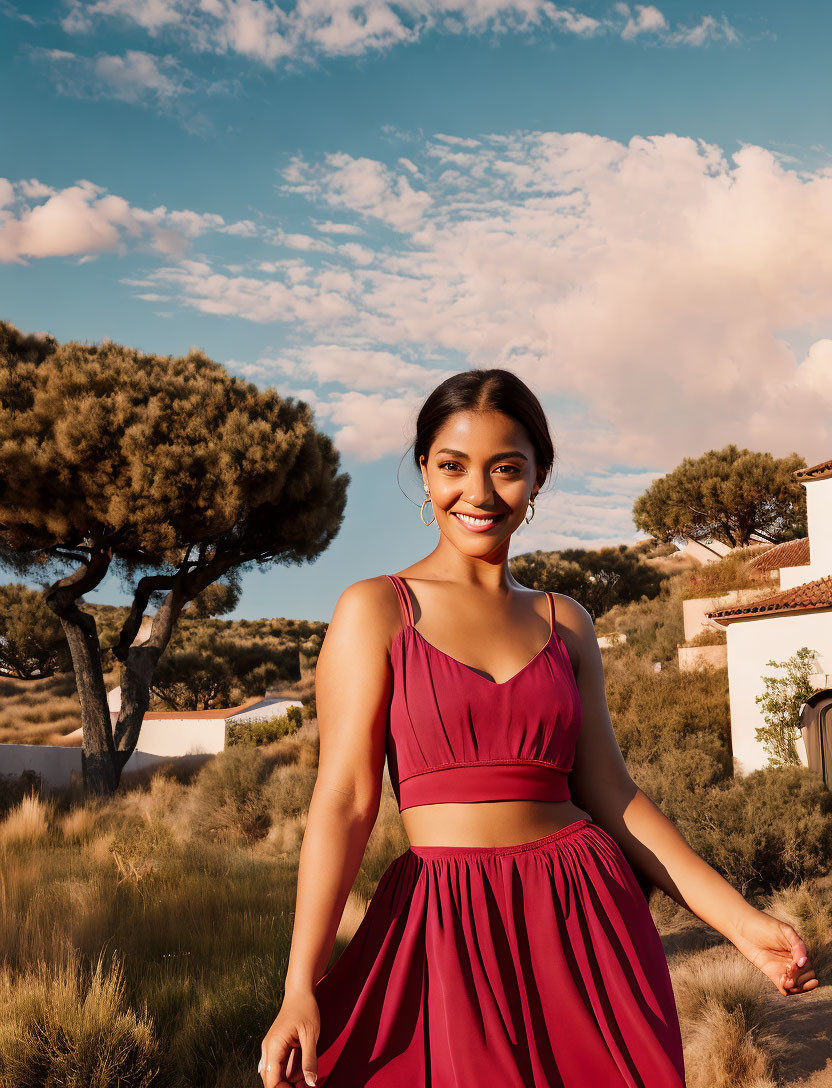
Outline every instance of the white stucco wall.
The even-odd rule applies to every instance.
[[[779,591],[784,591],[812,580],[820,576],[810,574],[810,566],[806,565],[799,566],[779,568]]]
[[[722,625],[706,616],[706,612],[735,607],[772,595],[776,590],[776,585],[758,587],[748,587],[709,597],[688,598],[682,601],[684,637],[685,641],[689,641],[705,630],[722,630]]]
[[[806,574],[800,581],[809,581],[832,574],[832,478],[805,482],[807,505],[808,532],[810,543],[810,566],[801,568]]]
[[[79,747],[66,747],[46,745],[0,744],[0,775],[18,776],[26,770],[33,770],[41,776],[42,785],[49,788],[69,787],[73,773],[80,777],[82,773],[81,751]]]
[[[771,659],[782,663],[804,645],[817,652],[817,673],[832,673],[832,611],[803,614],[762,616],[756,619],[734,621],[727,626],[727,635],[732,745],[738,773],[743,774],[767,766],[768,754],[755,737],[755,729],[765,725],[761,705],[755,702],[755,697],[764,693],[763,675],[781,676],[785,673],[766,664]],[[795,745],[802,762],[807,765],[804,745],[798,731]]]

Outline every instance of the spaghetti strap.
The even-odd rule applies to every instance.
[[[402,579],[395,575],[388,574],[387,576],[392,582],[396,590],[405,624],[405,625],[414,626],[412,607],[409,596]]]
[[[555,605],[553,592],[547,591],[546,592],[549,599],[550,613],[551,635],[554,635],[555,631]]]

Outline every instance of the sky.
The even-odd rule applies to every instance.
[[[351,477],[344,523],[330,547],[306,567],[272,566],[247,574],[234,618],[272,616],[328,620],[344,587],[360,579],[403,569],[433,550],[437,531],[420,523],[421,481],[410,452],[418,406],[442,379],[468,367],[502,366],[523,377],[544,404],[557,452],[556,474],[537,500],[534,522],[515,533],[510,553],[636,543],[632,502],[682,460],[731,443],[785,457],[796,450],[810,465],[832,457],[832,91],[828,60],[832,7],[807,3],[591,3],[563,6],[544,0],[108,0],[0,3],[0,316],[23,330],[93,343],[108,338],[151,353],[182,354],[197,346],[235,375],[309,403]],[[110,577],[86,600],[122,604],[129,598]]]

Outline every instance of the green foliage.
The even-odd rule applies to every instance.
[[[256,747],[272,743],[297,732],[303,724],[304,717],[303,708],[298,706],[289,706],[284,714],[258,720],[254,719],[236,722],[228,721],[226,727],[226,746],[242,745]]]
[[[693,538],[712,538],[734,547],[748,545],[756,534],[777,543],[807,535],[805,489],[792,475],[796,469],[806,467],[805,459],[795,452],[784,458],[774,458],[771,454],[756,452],[730,444],[719,450],[709,450],[698,458],[686,457],[673,471],[655,480],[633,505],[633,517],[637,528],[659,540],[668,541],[681,535]]]
[[[59,620],[47,606],[42,593],[28,588],[22,582],[0,586],[0,673],[20,679],[49,676],[72,667],[69,649]]]
[[[662,748],[651,762],[629,767],[635,782],[673,822],[696,852],[744,895],[766,893],[801,880],[826,875],[832,860],[832,795],[818,775],[801,766],[787,766],[757,770],[744,777],[720,777],[716,764],[705,754],[689,750],[680,752]]]
[[[697,635],[689,639],[684,645],[691,647],[718,645],[727,645],[727,633],[724,628],[718,629],[706,627],[701,630]]]
[[[237,705],[252,695],[263,696],[268,688],[296,683],[300,679],[299,645],[296,638],[281,636],[258,636],[256,632],[268,630],[267,622],[242,628],[237,624],[220,621],[207,622],[183,617],[156,669],[151,690],[164,707],[181,710],[202,709]]]
[[[240,574],[239,570],[232,570],[227,573],[222,580],[209,585],[203,590],[186,606],[185,613],[190,617],[207,618],[225,614],[233,610],[239,602],[242,590]]]
[[[185,606],[191,601],[197,618],[232,607],[240,572],[270,563],[297,564],[316,559],[335,537],[343,519],[349,475],[339,472],[340,457],[329,435],[317,430],[309,404],[233,376],[198,348],[181,357],[146,354],[108,340],[99,345],[25,336],[8,322],[0,322],[0,563],[23,574],[36,570],[56,579],[45,590],[46,603],[61,620],[72,657],[85,734],[84,784],[91,793],[112,794],[138,737],[155,669]],[[78,607],[83,594],[94,590],[112,570],[125,583],[134,581],[134,600],[111,652],[121,661],[121,708],[111,737],[103,735],[109,727],[99,636],[91,613]],[[156,607],[151,637],[134,646],[147,605]],[[205,665],[191,657],[187,664],[192,677]]]
[[[342,521],[349,476],[337,473],[339,457],[329,436],[316,430],[310,406],[232,375],[198,348],[181,357],[146,354],[108,340],[99,345],[26,337],[7,322],[0,322],[0,555],[8,563],[24,569],[82,546],[112,548],[112,561],[127,571],[170,564],[177,570],[187,554],[197,567],[210,555],[227,556],[230,568],[245,560],[299,562],[313,559],[329,545]]]
[[[150,688],[151,692],[171,710],[191,711],[228,706],[234,677],[228,662],[221,654],[210,649],[179,650],[168,647],[157,665]]]
[[[684,626],[680,592],[681,576],[677,574],[664,579],[657,596],[611,607],[596,623],[596,631],[598,635],[618,633],[626,635],[628,650],[638,658],[650,663],[659,662],[675,666],[677,662],[677,648],[684,639]],[[620,651],[604,650],[609,655]]]
[[[786,670],[786,675],[777,677],[763,676],[764,693],[755,696],[755,702],[762,704],[762,713],[766,724],[755,729],[756,739],[762,743],[768,755],[768,766],[801,763],[794,743],[799,731],[799,712],[802,705],[815,691],[808,679],[816,670],[816,652],[803,645],[785,662],[766,661],[768,666]]]
[[[597,618],[614,606],[644,597],[652,598],[657,596],[663,582],[667,576],[643,561],[644,548],[621,545],[596,550],[578,549],[567,549],[557,552],[537,551],[516,556],[508,562],[512,573],[523,585],[537,590],[561,592],[571,597],[584,606],[593,618]]]
[[[707,781],[730,777],[732,770],[727,669],[710,669],[682,672],[674,664],[655,673],[649,662],[628,646],[603,651],[607,700],[619,745],[628,764],[653,763],[666,752],[680,753],[693,751],[692,764],[702,763],[716,769]],[[698,773],[685,786],[689,789],[696,788]]]
[[[752,559],[761,553],[755,548],[737,548],[713,563],[707,563],[703,566],[686,572],[682,576],[682,599],[687,600],[698,597],[720,597],[734,589],[769,588],[772,594],[777,592],[777,588],[766,575],[760,574],[749,565]]]

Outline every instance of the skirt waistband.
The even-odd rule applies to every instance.
[[[423,858],[456,857],[468,856],[487,857],[511,855],[544,848],[553,842],[574,834],[594,822],[588,818],[582,818],[552,833],[534,840],[518,844],[494,847],[484,846],[437,846],[433,845],[411,846],[407,852]]]

